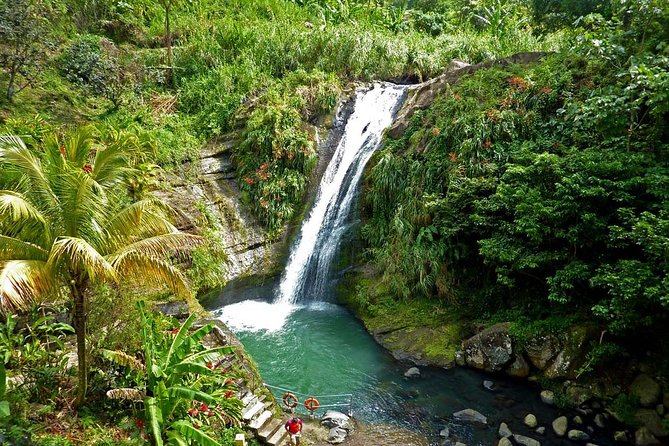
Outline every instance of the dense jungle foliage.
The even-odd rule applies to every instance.
[[[667,321],[669,221],[667,159],[669,102],[669,7],[659,0],[93,0],[0,0],[0,136],[0,162],[0,444],[230,444],[238,428],[239,402],[233,395],[239,370],[216,370],[210,352],[201,343],[206,327],[187,334],[189,325],[154,314],[136,300],[165,299],[166,291],[153,282],[166,282],[174,293],[190,298],[200,289],[221,285],[216,273],[226,264],[213,234],[182,244],[182,235],[168,222],[170,213],[150,192],[170,187],[170,177],[192,182],[198,173],[193,162],[203,148],[233,140],[230,148],[241,199],[273,238],[281,237],[287,222],[298,217],[317,156],[313,130],[358,83],[374,80],[414,83],[439,75],[454,58],[473,64],[526,51],[552,52],[542,61],[527,67],[495,68],[464,79],[428,109],[417,113],[403,138],[389,141],[371,162],[364,193],[366,261],[374,264],[383,277],[368,289],[358,288],[358,304],[366,310],[421,300],[457,310],[474,319],[519,320],[571,315],[600,324],[623,346],[647,332],[662,333]],[[70,325],[53,320],[67,308],[75,310],[76,343]],[[87,359],[77,371],[68,360],[76,344]],[[143,264],[149,273],[132,282],[118,279]],[[34,298],[46,296],[48,305],[35,305]],[[6,310],[18,311],[20,323]]]

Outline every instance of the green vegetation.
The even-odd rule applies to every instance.
[[[147,364],[152,360],[163,373],[172,366],[163,354],[173,340],[159,329],[166,322],[134,307],[138,296],[164,298],[163,285],[181,297],[222,286],[226,259],[216,223],[203,211],[201,239],[181,234],[170,222],[173,213],[151,195],[175,178],[188,184],[198,180],[198,158],[203,147],[229,145],[241,201],[274,240],[282,236],[287,223],[302,215],[307,185],[316,162],[315,130],[357,83],[373,80],[416,82],[438,75],[455,58],[472,64],[525,51],[553,51],[541,62],[527,67],[499,66],[462,79],[428,109],[416,113],[406,134],[375,155],[366,183],[362,236],[368,248],[364,261],[381,274],[363,280],[348,300],[380,331],[386,323],[435,328],[436,337],[424,341],[430,358],[450,360],[460,337],[472,328],[461,320],[513,320],[516,339],[576,322],[597,322],[608,338],[592,351],[581,373],[590,373],[647,332],[666,334],[668,296],[667,253],[669,222],[666,121],[669,113],[669,12],[660,0],[532,0],[197,0],[0,0],[0,134],[0,309],[17,311],[22,324],[3,314],[0,350],[10,385],[21,375],[27,380],[13,393],[0,392],[0,437],[18,444],[140,444],[151,435],[154,442],[231,444],[234,421],[237,408],[202,380],[176,373],[169,384]],[[42,319],[66,309],[72,311],[79,360],[77,379],[65,360],[67,328]],[[196,393],[201,404],[215,397],[227,415],[212,425],[188,415],[188,402],[181,397]],[[111,387],[149,391],[142,409],[103,397]],[[197,339],[184,341],[181,359],[203,353]],[[27,310],[33,300],[44,297],[59,310]],[[115,357],[128,359],[123,367],[101,356]],[[73,410],[74,389],[78,389],[77,413]]]
[[[472,319],[496,318],[495,313],[561,321],[574,317],[600,324],[615,343],[630,347],[647,333],[665,337],[669,310],[669,290],[667,257],[669,205],[667,193],[669,135],[664,124],[669,116],[668,11],[655,1],[597,3],[609,13],[582,18],[571,32],[571,46],[531,66],[513,66],[484,70],[463,79],[428,109],[416,113],[402,138],[390,141],[375,155],[366,183],[366,223],[361,232],[368,245],[368,259],[384,273],[381,281],[395,299],[412,301],[440,297],[445,305],[456,305]],[[590,366],[621,351],[604,343],[590,356]],[[521,319],[519,323],[525,331],[533,328]]]

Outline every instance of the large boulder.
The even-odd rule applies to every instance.
[[[498,372],[504,369],[505,367],[513,358],[512,340],[509,334],[509,323],[500,323],[490,327],[467,340],[463,344],[463,349],[466,364],[471,367],[490,372]]]
[[[642,446],[661,445],[660,441],[645,427],[640,427],[635,433],[635,446]]]
[[[350,417],[340,412],[332,410],[327,410],[325,414],[321,417],[320,424],[329,428],[339,427],[348,431],[352,431],[353,427]]]
[[[594,330],[589,327],[583,326],[574,326],[564,334],[563,348],[547,368],[545,369],[544,374],[548,379],[576,379],[579,369],[583,364],[587,354],[586,347],[596,334]]]
[[[348,433],[346,430],[339,427],[334,427],[329,430],[328,436],[328,440],[327,438],[328,443],[335,444],[339,444],[344,442]]]
[[[550,361],[558,355],[562,348],[562,344],[558,338],[552,334],[548,333],[533,338],[528,341],[525,346],[525,353],[531,364],[539,370],[544,370],[549,365]]]
[[[513,377],[520,378],[525,378],[529,376],[530,369],[529,365],[525,359],[522,354],[516,354],[514,362],[509,365],[506,370],[506,374]]]
[[[648,375],[644,373],[637,376],[632,383],[629,390],[630,394],[636,395],[639,399],[639,404],[645,407],[655,407],[662,395],[660,385]]]
[[[659,415],[656,410],[650,409],[640,409],[636,411],[635,415],[638,421],[650,431],[654,436],[659,437],[665,437],[669,435],[669,432],[663,427],[662,419]]]

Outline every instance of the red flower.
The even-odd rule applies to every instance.
[[[193,424],[196,429],[199,429],[200,426],[198,422],[194,422]]]
[[[198,415],[198,410],[195,408],[192,408],[187,411],[188,415],[193,417]]]
[[[199,410],[203,412],[207,412],[209,410],[207,405],[204,403],[202,403],[202,404],[199,409]]]
[[[210,360],[206,365],[207,368],[211,370],[213,370],[215,368],[212,362]]]
[[[91,173],[93,169],[91,165],[90,164],[86,164],[81,168],[87,173]]]
[[[230,397],[232,393],[231,389],[230,391],[229,389],[227,392],[226,390],[225,397],[226,399],[230,398]]]
[[[136,418],[135,421],[136,426],[141,430],[142,429],[144,429],[144,420],[140,418]]]
[[[175,335],[179,332],[179,328],[174,328],[168,332],[170,333],[168,334]]]
[[[234,381],[230,378],[229,378],[224,382],[224,386],[229,384],[233,382]]]
[[[64,146],[60,146],[59,149],[62,155],[66,155],[66,150]]]
[[[207,416],[210,417],[214,416],[215,412],[214,414],[214,411],[210,410],[208,411],[207,412]]]
[[[485,149],[489,148],[490,146],[491,148],[492,142],[490,140],[486,140],[483,144],[482,147]]]

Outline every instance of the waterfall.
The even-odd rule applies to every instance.
[[[346,127],[322,178],[311,212],[305,220],[291,249],[288,262],[281,280],[275,302],[279,304],[293,304],[304,298],[314,301],[322,300],[325,294],[330,266],[346,228],[346,221],[365,165],[380,144],[383,132],[392,122],[395,113],[404,97],[405,87],[388,84],[377,84],[370,90],[357,92],[353,112],[346,123]]]

